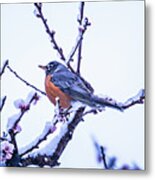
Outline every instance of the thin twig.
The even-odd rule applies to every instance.
[[[101,155],[103,163],[105,169],[109,169],[108,168],[106,160],[106,156],[104,151],[104,147],[102,146],[100,147],[101,153]]]
[[[14,132],[14,130],[19,122],[22,118],[23,116],[27,111],[28,110],[30,109],[31,103],[35,100],[36,100],[37,93],[35,93],[28,103],[27,106],[27,107],[28,108],[22,109],[20,116],[16,120],[12,126],[8,131],[9,134],[11,138],[11,141],[15,148],[14,152],[14,156],[16,154],[18,154],[18,146],[16,140],[16,134],[18,133]]]
[[[15,133],[15,130],[19,122],[27,111],[30,110],[30,107],[33,101],[36,101],[38,97],[37,93],[34,93],[30,100],[29,101],[26,105],[21,107],[20,110],[21,110],[19,115],[16,117],[15,116],[13,121],[11,117],[10,120],[10,122],[9,120],[7,127],[8,125],[8,132],[13,131],[14,135],[18,134],[17,133],[16,131]]]
[[[82,40],[81,42],[78,49],[78,57],[77,61],[78,59],[77,64],[77,73],[80,74],[80,70],[81,60],[82,56],[81,58],[82,50]],[[82,24],[82,22],[84,14],[84,4],[85,6],[84,2],[81,2],[80,7],[80,13],[79,22],[78,20],[80,27]]]
[[[7,97],[5,95],[1,101],[0,111],[2,111],[3,108],[5,104],[6,100]]]
[[[24,109],[23,108],[20,115],[16,121],[13,127],[13,129],[15,129],[17,125],[25,113],[29,110],[31,105],[34,100],[36,101],[37,93],[34,93],[34,94],[27,104],[26,106],[28,107]]]
[[[7,67],[10,71],[12,73],[20,80],[28,86],[32,88],[36,91],[44,95],[45,95],[47,94],[36,87],[25,80],[20,76],[16,73],[18,72],[16,72],[8,65]]]
[[[84,2],[81,2],[80,7],[80,14],[78,20],[77,20],[79,24],[79,28],[78,29],[79,31],[75,46],[73,47],[71,52],[67,61],[67,65],[69,65],[72,60],[73,62],[73,57],[75,54],[78,48],[78,56],[77,69],[76,73],[79,74],[80,74],[80,68],[81,60],[82,46],[82,42],[84,34],[87,29],[87,27],[91,25],[91,24],[88,19],[88,18],[85,17],[83,20],[84,12]]]
[[[81,44],[83,39],[83,36],[79,36],[77,41],[76,42],[76,43],[71,52],[69,58],[67,62],[67,65],[69,65],[72,60],[73,62],[73,57],[76,52],[78,48],[78,46],[79,48]]]
[[[40,18],[41,19],[46,30],[46,32],[49,36],[51,40],[52,45],[54,45],[53,47],[59,54],[61,59],[64,61],[66,60],[64,55],[63,52],[62,48],[58,46],[58,45],[55,39],[55,33],[57,33],[53,30],[50,30],[50,28],[47,23],[47,20],[44,16],[42,10],[42,3],[34,3],[34,5],[36,8],[38,12],[36,13],[36,17]]]
[[[9,62],[10,61],[6,60],[0,72],[0,77],[1,77],[5,70],[5,69],[7,66]]]
[[[83,113],[83,116],[85,116],[92,113],[95,114],[99,113],[98,112],[97,109],[91,109]]]
[[[11,142],[14,146],[14,154],[18,154],[18,147],[15,134],[13,129],[10,129],[9,132],[9,134],[11,138]]]

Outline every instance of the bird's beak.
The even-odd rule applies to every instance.
[[[48,69],[47,68],[47,66],[39,65],[38,66],[38,67],[44,70]]]

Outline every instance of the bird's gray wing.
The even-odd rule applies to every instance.
[[[81,101],[85,103],[88,103],[84,101],[88,100],[91,96],[91,94],[90,92],[83,82],[77,75],[72,73],[73,72],[67,71],[61,71],[53,74],[51,81],[65,93],[72,97],[73,99]]]

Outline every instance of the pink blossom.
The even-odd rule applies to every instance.
[[[21,110],[22,112],[25,111],[29,110],[29,106],[23,99],[19,99],[15,101],[14,100],[14,104],[16,108]]]
[[[12,156],[14,149],[14,145],[9,142],[5,140],[6,141],[2,141],[1,144],[1,148],[0,152],[1,156],[0,154],[0,159],[1,161],[5,161],[11,159],[12,157]]]
[[[18,123],[14,129],[13,128],[14,132],[15,133],[19,133],[23,130],[22,129],[21,127]]]

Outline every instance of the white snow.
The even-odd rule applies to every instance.
[[[14,101],[14,106],[18,109],[22,108],[21,107],[26,105],[25,101],[22,99],[18,99]]]
[[[135,102],[136,101],[140,99],[140,97],[144,97],[145,95],[145,91],[146,90],[142,89],[138,92],[138,94],[132,98]]]
[[[38,154],[40,155],[44,155],[51,156],[55,151],[61,139],[65,134],[68,130],[68,125],[73,119],[76,113],[76,109],[77,110],[79,109],[79,105],[82,105],[78,103],[74,103],[74,111],[71,112],[69,116],[69,119],[66,121],[62,123],[63,122],[60,122],[58,123],[54,134],[53,134],[54,136],[44,147],[37,150],[36,151],[29,154],[31,156],[29,157],[34,157],[38,155]],[[55,123],[55,118],[53,120]]]
[[[18,99],[14,101],[14,105],[17,109],[21,109],[20,108],[25,106],[26,107],[29,103],[31,99],[32,99],[36,92],[32,91],[28,94],[28,95],[26,99],[27,100],[19,99]],[[40,97],[41,96],[38,96],[38,100]],[[34,105],[36,103],[35,101]]]
[[[7,126],[7,130],[14,128],[14,126],[16,122],[19,118],[21,116],[21,112],[19,112],[19,113],[12,116],[8,118]]]
[[[25,101],[27,103],[29,103],[32,98],[35,94],[36,92],[35,91],[31,91],[28,95]]]
[[[44,139],[45,137],[49,132],[50,130],[52,134],[52,130],[54,129],[54,125],[50,122],[46,122],[45,126],[41,134],[34,140],[29,144],[24,147],[23,146],[20,150],[19,148],[19,154],[22,154],[33,147],[35,147],[38,143],[39,141]]]
[[[58,129],[57,130],[59,131],[53,139],[46,145],[42,148],[37,150],[29,155],[31,156],[29,157],[34,157],[38,155],[38,154],[41,155],[45,155],[50,156],[54,153],[56,148],[57,148],[58,144],[59,143],[61,139],[67,131],[68,129],[67,125],[69,124],[65,123]]]
[[[137,93],[138,94],[128,99],[124,104],[124,105],[128,105],[133,102],[135,102],[139,100],[140,100],[141,97],[145,96],[145,91],[146,90],[142,89]]]

